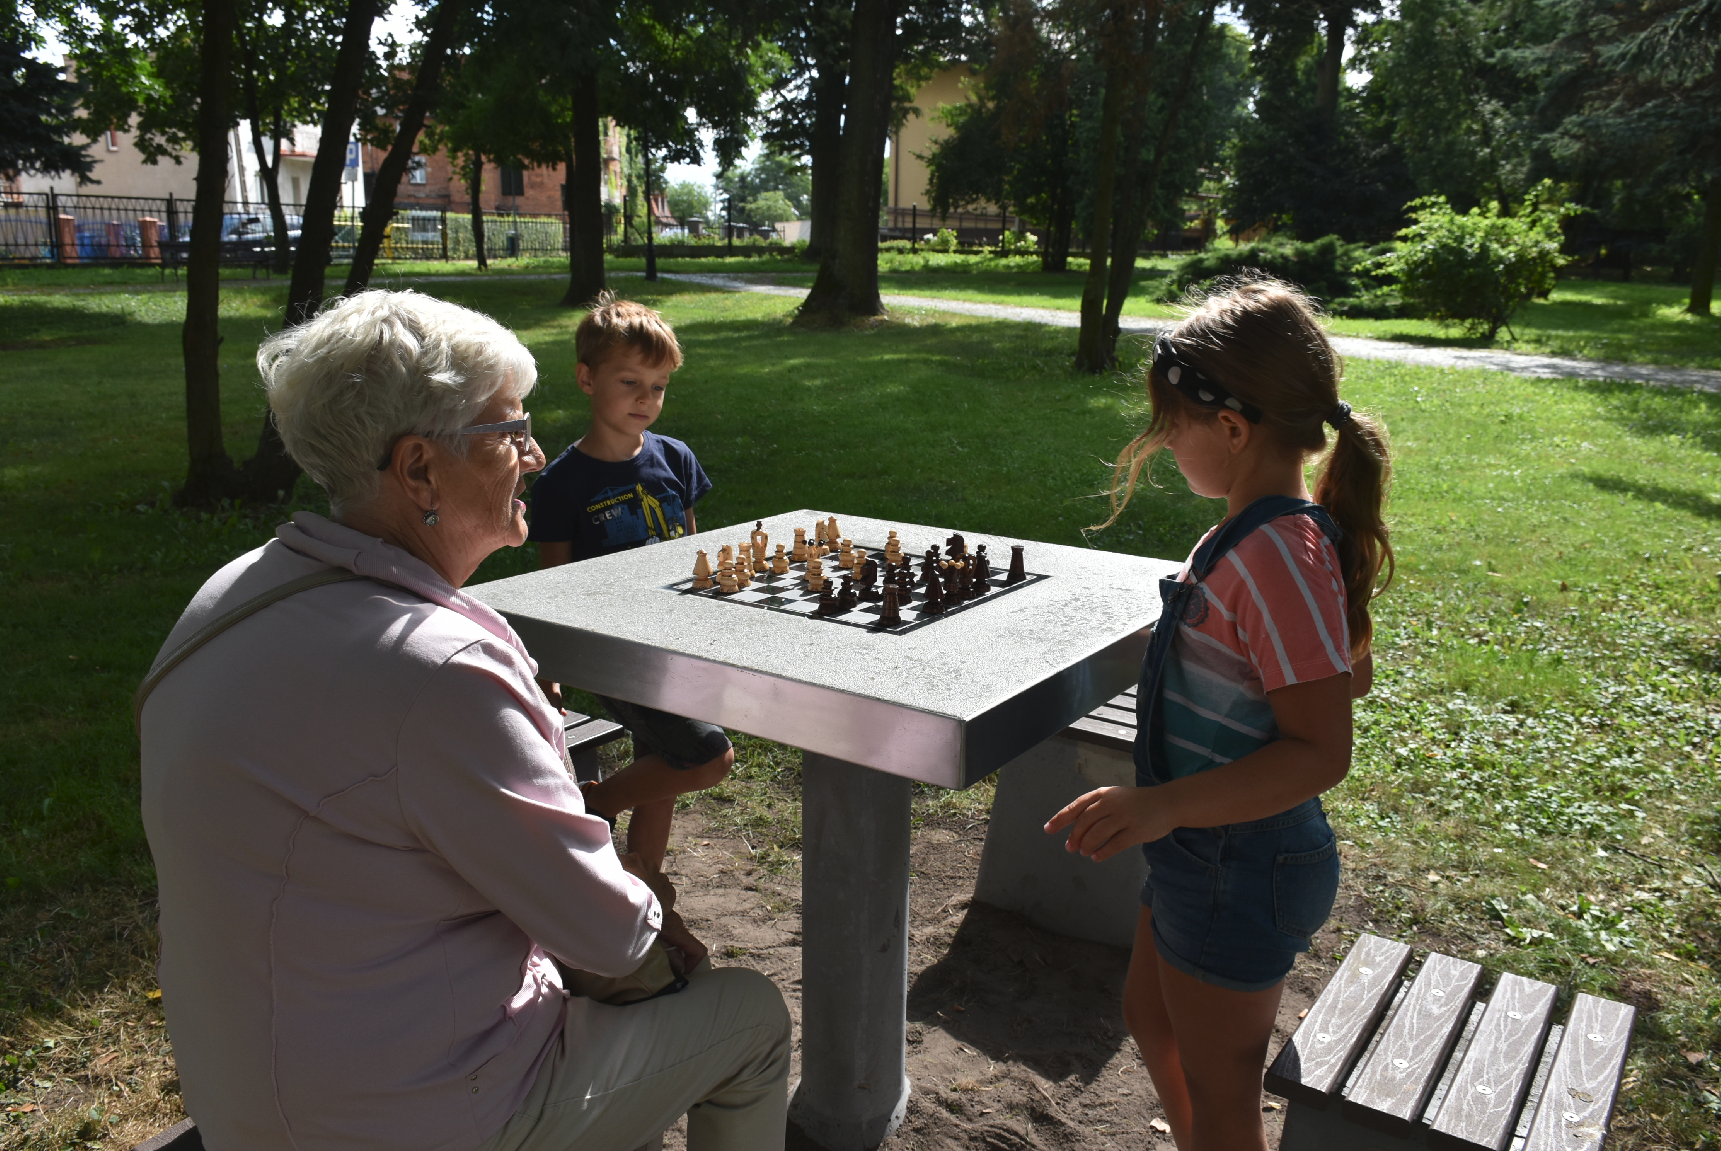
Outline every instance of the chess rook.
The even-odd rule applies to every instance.
[[[1012,585],[1026,580],[1024,553],[1024,545],[1012,545],[1010,564],[1005,580],[1006,585]]]

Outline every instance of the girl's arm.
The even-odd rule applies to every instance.
[[[1284,687],[1268,693],[1281,738],[1234,762],[1154,787],[1108,787],[1084,794],[1056,814],[1044,827],[1048,834],[1071,828],[1066,847],[1100,861],[1136,844],[1157,840],[1179,827],[1201,828],[1260,819],[1282,812],[1337,785],[1348,773],[1352,751],[1352,674],[1345,674]]]

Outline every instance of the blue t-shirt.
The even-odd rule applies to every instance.
[[[597,460],[571,445],[539,475],[531,490],[529,541],[536,542],[571,542],[574,562],[687,534],[686,511],[708,492],[712,484],[686,443],[646,430],[642,450],[630,460],[618,462]]]

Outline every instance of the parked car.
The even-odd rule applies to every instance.
[[[266,209],[261,212],[224,214],[222,218],[221,239],[221,260],[225,263],[263,262],[272,258],[275,249],[271,216]],[[188,253],[191,236],[191,224],[188,218],[179,224],[173,240],[182,262]],[[286,214],[288,249],[295,252],[301,234],[302,216],[294,214]]]

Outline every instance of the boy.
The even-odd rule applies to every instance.
[[[656,311],[605,292],[576,329],[577,383],[590,398],[592,416],[588,431],[545,469],[533,487],[529,540],[538,542],[541,568],[578,561],[697,532],[692,506],[710,490],[710,481],[685,443],[648,431],[662,409],[667,382],[684,359],[673,331]],[[583,788],[588,811],[610,818],[631,808],[627,847],[655,870],[665,855],[676,796],[714,786],[725,778],[734,760],[733,747],[721,727],[600,696],[612,716],[632,732],[636,758],[627,769]],[[559,684],[544,683],[552,703],[561,706]]]

